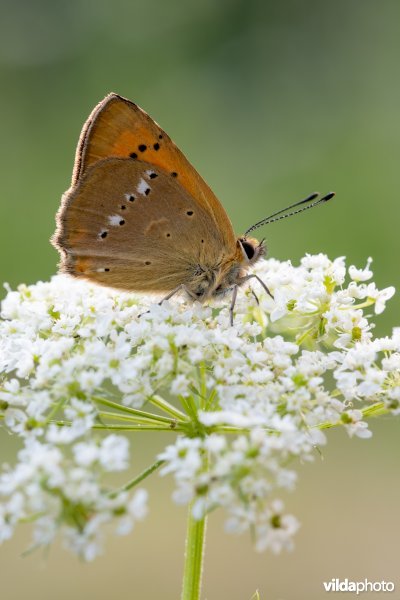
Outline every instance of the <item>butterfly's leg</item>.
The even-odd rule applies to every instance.
[[[240,279],[240,282],[244,282],[252,278],[255,278],[262,286],[269,296],[273,299],[274,299],[274,297],[267,286],[262,280],[259,276],[253,273],[253,274],[248,275]]]
[[[259,299],[257,295],[256,294],[252,288],[251,291],[251,292],[256,301],[257,305],[259,305]]]
[[[232,297],[230,308],[229,310],[230,314],[230,323],[232,327],[233,325],[233,315],[234,307],[236,302],[238,287],[236,284],[233,288]]]
[[[184,284],[180,284],[173,290],[169,293],[157,303],[160,305],[171,298],[177,293],[182,290],[185,290],[185,286]]]
[[[161,305],[162,305],[163,302],[168,300],[181,290],[185,289],[185,285],[181,284],[178,286],[158,302],[159,307]],[[151,311],[149,310],[139,314],[138,317],[139,319],[142,315],[147,314]]]

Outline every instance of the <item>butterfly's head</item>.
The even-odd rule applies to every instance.
[[[264,240],[258,241],[257,239],[244,236],[237,239],[235,254],[227,259],[221,266],[214,288],[212,291],[212,296],[221,296],[231,291],[236,286],[241,285],[245,282],[248,269],[261,258],[266,255],[266,248],[264,244]]]
[[[263,240],[260,242],[254,238],[243,237],[237,240],[236,250],[234,254],[225,260],[214,273],[213,283],[207,291],[207,297],[222,297],[228,293],[230,293],[235,286],[241,285],[245,282],[248,269],[252,265],[265,255],[266,249]]]
[[[243,236],[237,240],[237,245],[239,250],[242,257],[242,266],[245,267],[251,266],[266,254],[266,247],[262,239],[260,243],[257,239]]]

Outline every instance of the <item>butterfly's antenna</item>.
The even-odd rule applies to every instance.
[[[333,192],[331,192],[322,197],[317,200],[315,200],[319,195],[319,193],[315,192],[304,199],[289,206],[274,213],[258,222],[252,226],[243,234],[245,238],[249,233],[262,226],[285,218],[299,213],[303,211],[314,207],[326,202],[332,198],[336,194]],[[309,203],[310,201],[312,203],[302,207],[297,210],[290,212],[285,212],[298,206]],[[314,199],[316,202],[312,202]]]

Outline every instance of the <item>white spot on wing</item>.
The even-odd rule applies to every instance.
[[[122,218],[120,215],[110,215],[108,218],[109,224],[113,226],[118,226]]]
[[[137,192],[143,195],[145,195],[145,192],[149,187],[148,183],[142,178],[139,183],[137,187]]]

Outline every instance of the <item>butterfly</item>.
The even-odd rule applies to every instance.
[[[256,228],[327,201],[332,197],[331,193],[315,201],[319,194],[312,194],[305,199],[273,214],[252,226],[240,237],[235,236],[230,219],[219,200],[172,140],[151,117],[134,103],[112,92],[95,107],[83,127],[77,148],[71,186],[63,196],[56,219],[57,227],[51,242],[61,254],[60,271],[99,284],[128,291],[164,294],[163,302],[182,290],[191,301],[202,302],[231,293],[230,319],[233,324],[233,314],[238,288],[254,277],[272,298],[271,292],[257,274],[247,271],[266,254],[265,243],[247,235]],[[295,211],[287,214],[288,209],[306,204]]]

